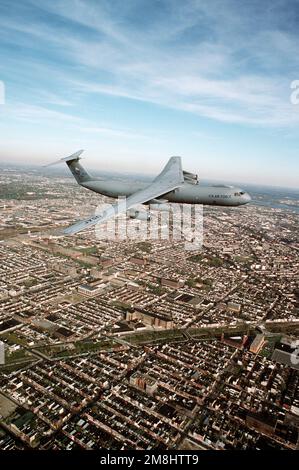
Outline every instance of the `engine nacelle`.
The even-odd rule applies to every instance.
[[[169,212],[171,208],[169,204],[165,203],[160,203],[162,204],[156,203],[152,203],[154,204],[150,204],[150,210],[159,211]]]
[[[199,183],[198,176],[199,175],[195,174],[185,171],[183,171],[184,179],[187,182],[193,184],[197,184]]]
[[[143,221],[149,221],[150,219],[150,215],[148,212],[144,211],[140,211],[133,209],[129,209],[127,212],[127,216],[132,219],[137,219]]]

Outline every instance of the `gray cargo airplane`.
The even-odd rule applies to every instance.
[[[106,221],[125,212],[131,219],[148,220],[150,216],[148,212],[136,209],[136,205],[143,204],[149,205],[150,209],[161,211],[170,210],[169,203],[182,203],[223,206],[240,206],[248,203],[251,199],[248,193],[238,188],[223,185],[215,186],[199,186],[198,175],[182,170],[181,157],[176,156],[171,157],[161,172],[151,183],[130,181],[121,181],[113,179],[94,178],[85,170],[79,162],[83,149],[67,157],[61,159],[49,165],[66,162],[78,184],[97,193],[114,198],[121,196],[126,197],[99,214],[78,222],[64,230],[65,234],[74,234],[87,228]]]

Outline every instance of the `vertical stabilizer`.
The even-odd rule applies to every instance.
[[[63,158],[48,165],[46,166],[49,166],[64,162],[67,164],[70,170],[78,183],[79,184],[81,184],[88,181],[92,179],[88,172],[87,172],[79,162],[81,154],[83,153],[83,150],[80,150],[75,153],[67,157]]]

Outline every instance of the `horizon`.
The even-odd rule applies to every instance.
[[[0,169],[9,169],[9,167],[14,167],[14,169],[23,169],[29,172],[39,172],[46,176],[62,176],[73,180],[74,184],[77,184],[68,168],[63,163],[53,167],[47,167],[47,165],[38,165],[25,162],[24,163],[18,162],[4,162],[0,162]],[[279,190],[287,190],[293,192],[299,193],[299,186],[284,186],[265,184],[247,181],[239,181],[212,179],[208,177],[201,179],[199,174],[199,184],[203,183],[216,184],[230,184],[236,186],[241,185],[255,188],[259,188]],[[157,176],[158,173],[142,173],[142,171],[135,171],[120,172],[117,170],[113,170],[107,171],[102,169],[87,166],[83,163],[84,168],[92,175],[96,177],[102,175],[113,176],[113,175],[127,179],[131,176],[134,178],[140,177],[149,181]]]

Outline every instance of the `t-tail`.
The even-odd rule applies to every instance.
[[[78,184],[81,184],[91,180],[92,178],[79,162],[81,154],[82,154],[84,150],[80,150],[75,153],[67,157],[58,160],[46,166],[50,166],[58,164],[64,162],[68,165],[69,168],[76,180]]]

